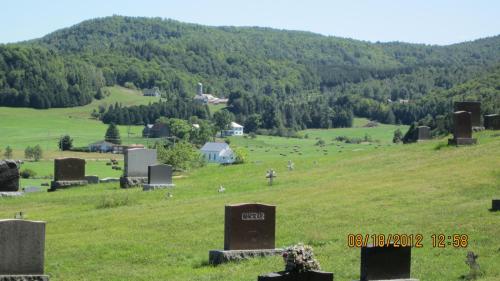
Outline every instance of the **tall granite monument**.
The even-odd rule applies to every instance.
[[[120,184],[121,188],[126,188],[140,186],[147,184],[148,180],[148,167],[157,164],[157,153],[155,149],[133,148],[135,149],[126,149],[124,156],[124,173],[120,180]]]

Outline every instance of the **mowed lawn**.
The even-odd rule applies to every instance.
[[[214,267],[207,264],[209,250],[223,248],[224,204],[247,202],[259,202],[277,205],[276,245],[281,247],[301,242],[311,244],[324,270],[333,271],[337,280],[355,280],[359,278],[360,250],[347,247],[347,234],[422,234],[424,248],[412,249],[412,276],[421,280],[460,280],[469,270],[464,261],[468,251],[475,251],[484,274],[479,280],[500,280],[500,213],[489,212],[492,198],[500,196],[500,136],[491,130],[478,133],[479,145],[467,147],[446,147],[434,149],[446,139],[408,145],[391,145],[393,126],[366,128],[358,127],[349,129],[309,130],[301,133],[308,134],[308,139],[298,139],[261,136],[254,138],[231,138],[231,144],[246,147],[249,153],[249,161],[245,164],[225,167],[210,165],[190,172],[177,179],[172,199],[166,196],[167,191],[143,192],[139,189],[122,190],[114,183],[76,188],[49,193],[44,192],[29,194],[21,198],[0,198],[0,218],[12,218],[16,212],[23,211],[28,219],[47,221],[46,252],[46,273],[56,280],[257,280],[257,274],[282,270],[284,266],[280,257],[261,258]],[[430,236],[441,233],[446,235],[468,234],[468,248],[432,248]],[[379,143],[353,145],[332,141],[337,135],[361,136],[367,134]],[[273,186],[268,186],[265,175],[268,168],[276,169],[278,175]],[[50,172],[50,162],[31,166],[42,174]],[[295,163],[295,169],[289,172],[286,167],[288,159]],[[326,142],[324,147],[315,146],[319,137]],[[225,193],[216,192],[221,184],[227,189]],[[93,163],[103,175],[106,168]]]
[[[32,146],[39,144],[46,153],[46,158],[54,158],[54,153],[58,148],[57,146],[60,136],[68,134],[74,139],[74,146],[86,146],[90,143],[104,139],[104,136],[107,126],[100,121],[91,118],[91,113],[93,109],[98,109],[99,105],[103,105],[107,107],[118,102],[126,106],[133,105],[146,104],[157,101],[157,98],[149,97],[144,97],[140,92],[120,87],[109,87],[111,95],[102,100],[94,100],[92,103],[85,106],[69,108],[61,108],[42,110],[27,108],[20,108],[0,107],[0,149],[4,150],[7,145],[14,149],[14,158],[24,158],[24,149],[28,146]],[[140,140],[143,126],[119,126],[122,140],[125,143],[134,143]]]

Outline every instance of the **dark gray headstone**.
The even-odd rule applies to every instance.
[[[454,126],[454,137],[455,139],[462,138],[472,138],[472,129],[471,116],[470,112],[462,111],[457,111],[459,112],[454,112],[453,116]]]
[[[361,248],[361,281],[376,280],[405,279],[410,278],[411,258],[411,247],[395,247],[391,244],[386,247],[380,247],[370,246]]]
[[[455,102],[454,105],[454,112],[463,111],[470,112],[471,114],[471,126],[474,127],[481,127],[481,102],[468,101],[466,102]]]
[[[225,205],[225,219],[224,250],[240,250],[263,249],[275,249],[275,220],[276,206],[261,204],[240,204],[236,205]]]
[[[500,114],[490,114],[484,116],[484,126],[486,129],[493,130],[500,130]]]
[[[500,211],[500,199],[493,199],[492,202],[492,206],[491,210],[494,211]]]
[[[163,164],[159,164],[157,165],[152,165],[148,167],[148,184],[172,184],[172,166]]]
[[[0,220],[0,275],[41,275],[44,271],[44,258],[45,236],[45,222],[20,220],[16,219],[11,219],[7,220]]]
[[[60,158],[54,160],[54,181],[85,181],[85,160],[80,158]]]
[[[86,179],[89,184],[98,184],[99,182],[99,177],[95,175],[87,175],[89,176],[85,176],[85,181]]]
[[[19,170],[17,164],[14,160],[0,160],[0,192],[17,192],[19,189]]]

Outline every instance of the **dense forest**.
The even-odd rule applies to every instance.
[[[203,82],[207,93],[229,98],[228,108],[239,122],[258,128],[269,129],[284,127],[293,129],[312,128],[347,127],[351,125],[353,115],[370,118],[381,122],[410,124],[419,120],[441,118],[451,110],[451,100],[474,99],[483,101],[483,111],[490,113],[498,112],[498,84],[487,74],[498,73],[500,61],[500,36],[446,46],[435,46],[401,43],[373,43],[296,31],[288,31],[254,27],[211,27],[157,18],[139,18],[115,16],[86,21],[74,26],[54,32],[40,39],[13,44],[0,45],[0,105],[44,108],[82,105],[102,96],[99,89],[104,85],[133,85],[139,88],[158,87],[170,97],[169,101],[142,107],[123,108],[118,105],[105,110],[101,115],[104,122],[128,124],[150,121],[156,115],[187,119],[189,114],[203,118],[209,118],[206,108],[192,105],[191,99],[196,93],[196,83]],[[176,107],[190,109],[180,111]],[[491,86],[482,86],[483,82]]]

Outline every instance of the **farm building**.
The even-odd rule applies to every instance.
[[[235,162],[235,157],[234,153],[227,143],[208,142],[201,148],[201,152],[204,156],[205,160],[212,163],[229,164]]]

